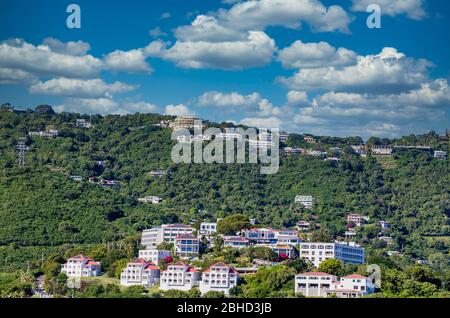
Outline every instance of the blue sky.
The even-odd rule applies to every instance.
[[[279,127],[288,131],[340,136],[357,135],[365,137],[373,135],[390,137],[433,130],[441,132],[450,127],[450,89],[448,85],[450,70],[450,42],[447,37],[450,26],[450,3],[438,0],[405,0],[399,1],[377,0],[264,0],[246,1],[180,0],[150,1],[128,0],[65,1],[59,0],[35,1],[2,0],[0,7],[0,102],[10,102],[18,108],[27,108],[44,103],[53,104],[56,110],[86,113],[118,113],[155,112],[175,115],[192,114],[215,121],[230,121],[267,128]],[[382,29],[369,29],[366,25],[367,14],[365,9],[369,3],[379,3],[382,14]],[[81,7],[81,29],[68,29],[66,8],[72,2]]]

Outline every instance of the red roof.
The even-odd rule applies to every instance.
[[[182,235],[178,235],[175,239],[194,239],[198,240],[199,239],[191,234],[180,234]]]
[[[69,258],[69,260],[92,260],[92,259],[88,257],[83,255],[84,254],[79,254],[75,256]]]
[[[367,277],[361,275],[355,274],[351,274],[353,275],[350,275],[342,277],[341,278],[357,279],[366,279]]]
[[[96,262],[96,261],[89,260],[86,264],[87,265],[100,265],[100,262]]]

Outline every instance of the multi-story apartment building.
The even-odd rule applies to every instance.
[[[76,127],[89,129],[89,128],[93,127],[92,126],[91,122],[90,122],[85,119],[76,119]]]
[[[314,137],[310,136],[304,136],[304,141],[308,143],[313,144],[317,143],[317,141]]]
[[[238,285],[239,276],[238,272],[233,268],[223,263],[216,263],[205,270],[202,274],[202,279],[199,288],[202,295],[208,292],[213,291],[222,292],[226,295],[229,295],[230,289]]]
[[[175,243],[175,238],[180,235],[185,234],[191,234],[194,232],[194,228],[188,225],[180,224],[166,224],[160,226],[149,229],[144,230],[142,233],[141,245],[142,245],[146,248],[153,248],[162,243],[162,242]]]
[[[32,136],[47,137],[51,138],[58,137],[59,135],[59,131],[54,129],[51,129],[47,131],[35,131],[29,132],[29,135]]]
[[[246,239],[248,239],[251,244],[276,244],[277,242],[276,235],[276,231],[271,228],[255,228],[251,229],[245,230],[242,231],[243,235]]]
[[[238,133],[227,132],[225,133],[220,133],[215,136],[215,139],[223,140],[228,141],[234,141],[232,140],[242,141],[243,139],[243,135]]]
[[[275,232],[276,244],[286,245],[293,246],[298,246],[298,245],[301,241],[301,240],[298,235],[298,231],[296,230],[287,229],[284,229],[280,230],[276,230]]]
[[[239,236],[223,236],[223,244],[224,248],[228,247],[240,249],[241,248],[248,247],[250,244],[249,240],[246,238]]]
[[[300,258],[311,261],[315,267],[318,267],[324,260],[329,259],[338,259],[346,263],[359,264],[364,264],[364,249],[356,244],[351,242],[349,243],[345,242],[325,243],[320,242],[316,243],[304,242],[299,244],[300,248]]]
[[[80,255],[74,256],[68,259],[66,263],[62,265],[61,272],[67,275],[67,277],[89,277],[98,276],[101,272],[101,263],[94,260],[81,254]]]
[[[343,277],[339,279],[336,276],[321,272],[308,272],[296,275],[295,280],[295,293],[300,293],[307,297],[325,297],[333,294],[341,298],[354,298],[373,293],[375,289],[369,278],[355,274]]]
[[[337,277],[336,276],[321,272],[307,272],[305,273],[297,274],[295,277],[295,293],[300,293],[306,297],[322,297],[326,296],[328,291],[332,288],[332,283],[336,281]]]
[[[196,269],[191,266],[186,264],[183,262],[177,262],[179,263],[169,265],[167,270],[161,272],[160,281],[160,290],[180,290],[187,291],[199,285],[200,277],[200,272]]]
[[[204,236],[208,237],[217,232],[217,223],[215,222],[202,222],[199,229],[198,234],[199,237]]]
[[[362,215],[358,214],[348,214],[347,217],[347,222],[352,223],[359,227],[363,225],[365,223],[365,219]]]
[[[167,250],[147,249],[143,249],[145,250],[139,250],[139,258],[152,263],[156,265],[159,265],[160,261],[165,259],[166,258],[171,256],[171,252]]]
[[[390,155],[393,153],[393,149],[391,146],[387,145],[373,145],[371,149],[371,153],[374,155]]]
[[[145,287],[150,287],[155,285],[159,283],[160,277],[160,268],[153,264],[142,259],[138,259],[128,263],[126,268],[124,268],[121,274],[120,279],[120,283],[124,286],[141,285]]]
[[[311,209],[313,206],[314,198],[310,195],[299,195],[295,197],[295,203],[298,203],[302,205],[307,209]]]
[[[330,290],[325,293],[328,295],[333,294],[340,298],[357,298],[369,294],[373,293],[375,291],[375,287],[370,278],[356,274],[351,275],[342,277],[337,281],[333,283]]]
[[[194,236],[191,234],[181,234],[175,238],[174,247],[175,245],[175,254],[179,257],[183,259],[196,259],[199,254],[199,250],[200,242],[199,238]]]
[[[172,122],[170,122],[169,127],[175,129],[184,129],[182,128],[188,129],[197,128],[202,129],[202,125],[198,122],[202,119],[190,116],[181,116],[183,117],[178,117]]]

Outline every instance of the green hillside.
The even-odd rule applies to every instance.
[[[369,253],[377,254],[377,248],[386,252],[386,247],[373,242],[379,230],[375,224],[380,220],[392,221],[394,245],[388,249],[401,251],[407,256],[424,259],[435,253],[448,255],[450,228],[448,218],[450,212],[449,159],[445,161],[434,159],[430,152],[414,150],[396,152],[387,166],[374,157],[360,158],[349,147],[361,138],[342,138],[318,137],[319,143],[311,147],[325,150],[331,147],[341,147],[345,152],[338,164],[307,156],[292,155],[281,159],[280,171],[274,175],[260,175],[258,165],[246,164],[174,164],[169,157],[175,142],[170,140],[171,130],[153,125],[168,117],[149,114],[95,116],[87,117],[95,126],[89,130],[73,127],[78,114],[39,112],[16,113],[4,110],[0,114],[0,267],[24,267],[23,261],[39,259],[41,252],[58,250],[63,244],[82,245],[110,242],[136,235],[144,228],[163,223],[199,221],[240,213],[256,218],[260,224],[277,227],[294,225],[299,220],[314,220],[322,229],[319,234],[332,238],[342,237],[346,228],[345,216],[349,213],[361,213],[370,217],[371,224],[358,231],[358,240],[367,246]],[[425,143],[437,149],[448,150],[448,140],[443,143],[435,133],[421,136],[410,136],[390,142],[404,142]],[[314,209],[306,211],[293,203],[295,196],[301,194],[312,194],[316,200]],[[27,144],[30,148],[26,155],[26,166],[18,167],[16,146],[20,137],[27,137]],[[118,188],[107,188],[87,182],[91,175],[121,181]],[[30,137],[27,132],[49,129],[58,129],[61,136],[54,138]],[[138,203],[137,197],[156,194],[165,200],[160,206]],[[293,146],[307,147],[299,136],[293,135],[288,144]],[[164,177],[151,177],[148,172],[155,169],[168,170]],[[80,182],[69,180],[70,175],[84,176],[84,181]],[[370,143],[387,142],[371,138]]]

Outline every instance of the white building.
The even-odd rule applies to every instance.
[[[77,119],[76,122],[76,127],[90,129],[88,128],[92,128],[92,124],[88,121],[85,119]]]
[[[140,202],[145,203],[158,204],[162,203],[163,199],[161,197],[155,196],[144,196],[146,197],[138,198],[139,203]]]
[[[367,153],[365,146],[355,145],[350,147],[355,151],[355,153],[363,157],[364,157],[368,154]]]
[[[205,236],[208,237],[217,232],[217,223],[215,222],[202,222],[199,229],[198,234],[199,237]]]
[[[197,259],[199,254],[200,242],[199,238],[194,236],[191,234],[181,234],[175,238],[174,247],[175,245],[175,255],[183,259]]]
[[[304,136],[304,141],[308,143],[315,144],[317,141],[314,137],[310,136]]]
[[[358,214],[348,214],[347,217],[347,222],[352,223],[359,227],[363,225],[365,223],[365,219],[362,215]]]
[[[200,277],[200,272],[196,269],[188,265],[183,262],[179,262],[168,266],[167,270],[161,272],[160,281],[160,290],[178,290],[187,291],[199,285]]]
[[[306,297],[325,297],[332,286],[332,283],[337,280],[336,276],[321,272],[308,272],[304,273],[298,274],[295,277],[295,293],[300,293]]]
[[[146,287],[150,287],[155,285],[159,283],[160,277],[160,268],[153,264],[142,259],[138,259],[128,263],[126,268],[124,268],[121,274],[120,279],[120,284],[124,286],[128,286],[139,285]]]
[[[355,274],[342,277],[339,280],[336,276],[321,272],[308,272],[296,275],[295,280],[295,292],[300,293],[307,297],[326,297],[333,294],[340,298],[357,298],[374,292],[375,288],[369,278]]]
[[[437,158],[441,160],[445,160],[447,155],[447,152],[443,151],[434,151],[434,158]]]
[[[392,147],[387,145],[383,145],[379,146],[380,145],[373,145],[371,149],[372,154],[377,155],[390,155],[393,153],[393,149]]]
[[[308,155],[316,157],[323,157],[327,155],[328,154],[327,152],[315,150],[309,149],[307,152]]]
[[[35,131],[29,132],[30,137],[31,136],[47,137],[51,138],[60,136],[59,135],[59,131],[54,129],[51,129],[47,131]]]
[[[319,267],[320,264],[327,259],[338,259],[346,263],[359,264],[364,264],[364,248],[363,248],[352,242],[347,243],[347,242],[324,243],[320,242],[316,243],[307,242],[309,243],[304,242],[299,244],[300,248],[300,256],[302,259],[311,261],[315,267]]]
[[[148,262],[150,262],[156,265],[159,265],[161,260],[171,256],[171,252],[167,250],[147,249],[143,249],[145,250],[139,250],[139,259],[142,259]]]
[[[216,139],[218,139],[227,141],[231,141],[235,140],[242,141],[243,139],[243,135],[238,133],[230,133],[226,132],[228,133],[220,133],[215,136]]]
[[[229,294],[230,289],[238,285],[239,276],[238,272],[233,268],[223,263],[216,263],[205,270],[202,274],[202,279],[199,288],[202,295],[208,292],[213,291],[222,292],[226,295],[230,295]]]
[[[313,206],[314,198],[310,195],[299,195],[295,197],[295,203],[299,203],[303,205],[306,209],[311,209]]]
[[[145,246],[146,248],[150,248],[155,247],[163,242],[175,243],[175,238],[180,235],[185,234],[192,234],[195,230],[190,226],[182,224],[166,224],[164,225],[144,230],[142,233],[141,245]]]
[[[239,249],[241,248],[248,247],[250,244],[248,239],[240,236],[224,236],[223,239],[223,244],[224,248],[228,248],[227,247]]]
[[[325,293],[328,295],[333,294],[340,298],[358,298],[365,295],[375,292],[375,287],[369,278],[356,274],[352,274],[352,275],[341,277],[339,281],[333,282],[331,289]]]
[[[284,153],[287,154],[301,154],[305,151],[304,150],[303,148],[299,148],[285,147],[283,150]]]
[[[180,116],[182,117],[177,117],[174,121],[169,123],[169,127],[170,127],[176,130],[185,128],[186,129],[191,129],[195,128],[202,129],[202,126],[199,121],[202,119],[190,116]]]
[[[61,272],[67,275],[67,277],[91,277],[98,276],[101,272],[101,263],[97,262],[90,258],[80,254],[81,255],[74,256],[68,259],[66,263],[62,265]]]
[[[273,148],[275,145],[275,143],[271,141],[259,140],[255,140],[249,139],[248,142],[249,142],[249,146],[254,148],[261,149],[266,149]]]

